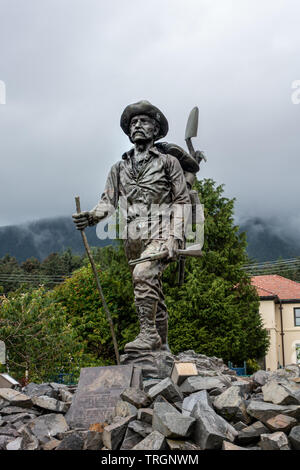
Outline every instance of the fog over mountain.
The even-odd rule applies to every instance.
[[[31,257],[35,257],[41,261],[47,257],[50,253],[61,252],[69,248],[75,253],[83,253],[84,248],[80,232],[76,230],[71,218],[69,217],[57,217],[59,218],[46,219],[16,226],[12,226],[0,227],[0,258],[7,254],[15,257],[20,263]],[[101,240],[97,237],[95,227],[89,227],[85,230],[90,246],[104,246],[111,243],[111,240]]]
[[[248,245],[247,248],[247,252],[250,258],[260,262],[278,260],[280,257],[284,259],[300,257],[300,239],[295,236],[297,232],[292,233],[287,229],[285,231],[279,220],[269,219],[261,219],[257,217],[255,218],[247,219],[240,223],[240,230],[246,232]]]
[[[35,257],[42,260],[51,253],[56,252],[61,252],[70,247],[74,253],[83,253],[84,249],[80,233],[76,230],[70,217],[60,217],[58,218],[46,219],[18,226],[12,226],[0,227],[0,257],[9,254],[16,257],[19,262],[25,261],[28,257]],[[280,257],[285,258],[291,258],[300,256],[300,239],[296,240],[284,234],[281,225],[277,225],[272,221],[268,221],[258,218],[252,218],[244,221],[240,226],[240,230],[246,232],[248,244],[247,252],[250,257],[258,261],[267,261],[276,260]],[[90,227],[85,230],[91,246],[104,246],[113,242],[110,240],[100,240],[97,236],[95,227]]]

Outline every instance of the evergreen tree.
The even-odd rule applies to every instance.
[[[180,290],[174,285],[174,270],[170,267],[165,280],[165,286],[166,298],[170,313],[170,342],[173,352],[177,353],[186,349],[193,349],[198,353],[220,357],[225,361],[231,360],[236,363],[241,363],[250,358],[260,358],[265,355],[268,345],[267,332],[263,327],[259,312],[259,299],[255,290],[251,285],[249,276],[245,273],[242,267],[247,261],[245,233],[239,233],[239,227],[234,225],[233,215],[234,199],[229,199],[223,196],[223,186],[217,186],[210,178],[202,181],[197,181],[195,187],[199,191],[200,200],[204,204],[205,220],[205,238],[202,258],[186,260],[186,281]]]
[[[36,258],[32,257],[30,258],[29,258],[21,264],[21,269],[27,274],[35,274],[33,275],[39,274],[40,268],[40,261]]]
[[[13,290],[17,289],[19,286],[18,280],[18,276],[23,273],[22,269],[20,267],[16,258],[11,256],[8,254],[0,259],[0,293],[6,293]]]

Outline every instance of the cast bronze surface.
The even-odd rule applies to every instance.
[[[121,216],[126,222],[121,236],[124,240],[125,251],[128,261],[148,256],[154,253],[166,251],[168,255],[164,262],[156,261],[132,266],[132,275],[135,302],[139,319],[141,336],[130,342],[134,349],[134,354],[142,354],[147,347],[147,355],[159,351],[159,346],[167,353],[167,323],[168,315],[162,288],[162,273],[172,259],[180,239],[184,247],[184,211],[173,217],[170,224],[170,214],[177,214],[178,204],[183,208],[191,202],[182,166],[188,169],[198,171],[198,163],[182,149],[174,144],[168,145],[168,151],[162,152],[155,143],[157,139],[165,136],[168,130],[168,123],[163,113],[146,100],[127,105],[121,117],[121,126],[135,147],[123,154],[122,159],[113,165],[110,171],[100,200],[94,208],[87,212],[72,216],[80,231],[88,225],[94,225],[105,218],[105,213],[110,215],[119,207]],[[151,311],[151,329],[149,325],[150,314],[146,308],[151,304],[158,306]],[[151,118],[157,122],[158,126],[151,120],[145,118]],[[154,366],[160,362],[155,359]],[[159,332],[156,330],[159,322]],[[151,225],[151,233],[148,232]]]
[[[121,116],[120,124],[122,129],[126,135],[129,135],[130,122],[133,117],[137,115],[146,115],[154,119],[159,124],[160,130],[155,140],[165,137],[168,132],[168,122],[166,118],[162,112],[156,107],[146,100],[142,100],[138,102],[128,105],[124,110]]]
[[[199,172],[199,166],[198,162],[183,149],[178,145],[166,142],[160,142],[155,145],[162,153],[169,154],[176,157],[178,159],[183,170],[188,172],[195,173]]]
[[[129,265],[134,265],[150,261],[167,258],[169,254],[168,250],[163,250],[163,251],[156,253],[151,254],[145,257],[138,258],[133,260],[129,261]],[[180,249],[176,250],[176,256],[193,257],[200,257],[204,254],[202,253],[200,245],[196,244],[184,249]]]

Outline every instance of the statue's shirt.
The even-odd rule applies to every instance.
[[[104,191],[99,202],[93,209],[96,215],[105,212],[110,215],[119,205],[121,213],[128,224],[127,229],[134,232],[138,231],[143,238],[158,238],[158,230],[163,231],[159,238],[168,238],[170,234],[174,234],[177,238],[183,239],[176,228],[182,225],[182,211],[177,211],[185,205],[190,205],[190,199],[183,171],[178,160],[173,156],[160,153],[156,148],[152,147],[145,158],[135,164],[133,153],[133,149],[123,155],[122,160],[113,165],[108,176]],[[174,227],[170,227],[169,221],[171,212],[173,215]],[[164,219],[162,226],[158,219],[159,214]],[[151,224],[151,237],[149,233],[149,224]]]

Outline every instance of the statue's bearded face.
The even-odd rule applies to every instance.
[[[130,138],[133,143],[136,143],[140,141],[149,141],[154,140],[157,135],[159,131],[159,127],[156,121],[150,117],[146,115],[137,115],[132,118],[130,124]]]

